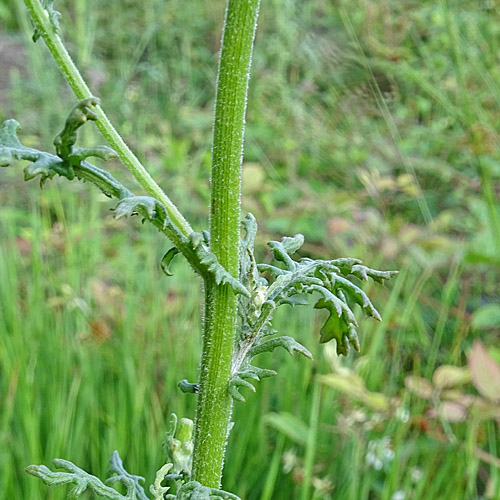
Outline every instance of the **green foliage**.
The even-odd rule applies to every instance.
[[[383,315],[384,323],[361,323],[362,355],[342,360],[344,368],[355,366],[370,390],[400,396],[412,416],[407,424],[375,414],[373,429],[366,430],[371,421],[352,423],[365,406],[345,391],[324,386],[319,430],[324,449],[316,449],[314,482],[316,498],[327,499],[334,493],[317,489],[318,479],[335,478],[335,495],[350,500],[391,498],[396,488],[417,499],[446,497],[451,499],[494,497],[496,466],[442,440],[439,423],[428,418],[429,403],[408,394],[402,381],[409,373],[429,379],[436,366],[446,363],[462,367],[473,338],[480,337],[488,348],[497,342],[495,311],[499,277],[493,231],[475,172],[469,131],[449,49],[452,45],[442,13],[443,2],[316,2],[270,0],[262,4],[258,46],[253,60],[258,78],[251,78],[242,203],[258,217],[261,239],[278,239],[281,234],[305,233],[304,255],[326,258],[328,255],[352,255],[385,268],[406,270],[389,289],[363,287]],[[48,464],[52,456],[70,456],[90,470],[100,470],[108,445],[125,449],[135,471],[153,471],[162,460],[157,444],[162,440],[164,416],[174,410],[192,416],[196,396],[185,397],[175,387],[182,375],[195,382],[199,338],[199,282],[184,265],[175,268],[176,276],[162,284],[155,264],[167,248],[158,243],[158,234],[100,217],[102,198],[73,186],[49,186],[38,204],[35,186],[22,186],[12,172],[2,172],[0,196],[1,393],[0,476],[5,497],[46,498],[42,482],[17,472],[34,460]],[[95,88],[149,167],[179,200],[189,199],[189,215],[205,228],[213,69],[223,2],[58,2],[65,19],[65,36]],[[261,364],[280,372],[280,381],[250,397],[251,405],[236,405],[224,476],[225,488],[251,500],[301,498],[303,448],[273,428],[263,434],[260,415],[284,409],[307,423],[312,391],[308,388],[313,373],[328,374],[334,342],[322,346],[310,342],[310,332],[318,332],[321,311],[280,309],[272,324],[279,331],[296,338],[314,353],[315,364],[268,356]],[[460,36],[455,46],[463,53],[466,85],[481,128],[487,134],[477,150],[498,178],[498,11],[491,2],[449,2]],[[12,67],[10,92],[4,85],[10,70],[1,71],[1,118],[13,115],[31,131],[23,143],[37,145],[65,112],[67,97],[57,67],[49,64],[40,44],[27,47],[31,76],[24,76],[23,44],[17,42],[18,65],[5,60],[9,45],[1,45],[2,68]],[[498,430],[493,420],[476,428],[467,421],[451,425],[459,440],[498,456]],[[391,447],[398,456],[388,471],[367,470],[364,453],[368,441],[393,435]],[[25,23],[24,10],[11,0],[0,2],[2,44],[6,35],[16,42],[21,36],[8,30]],[[91,318],[106,322],[113,335],[99,341],[79,309],[72,309],[72,299],[89,303]],[[423,224],[413,187],[418,180],[434,219],[431,230]],[[168,332],[168,345],[183,345],[173,358],[161,354],[167,349],[162,332]],[[423,476],[417,486],[410,481],[414,466],[421,469]],[[94,282],[106,283],[106,297],[94,293]],[[129,427],[139,421],[145,435],[132,435]],[[461,261],[455,282],[449,273],[455,259]],[[70,387],[78,387],[78,372],[86,381],[68,397]],[[58,500],[64,497],[62,488],[49,493]],[[69,298],[61,291],[69,283],[73,291]],[[376,85],[383,85],[384,94],[376,99]],[[409,178],[405,172],[413,165],[416,176]]]
[[[241,500],[235,495],[218,489],[205,487],[195,481],[189,481],[190,469],[193,448],[192,437],[193,422],[188,419],[182,419],[177,428],[177,419],[174,414],[165,445],[167,457],[171,458],[173,463],[167,463],[157,472],[155,480],[150,490],[155,500]],[[42,465],[32,465],[25,468],[28,473],[39,478],[48,486],[75,485],[68,493],[68,499],[77,500],[85,491],[90,490],[100,497],[106,498],[110,500],[150,500],[143,488],[139,483],[144,481],[143,477],[129,474],[124,468],[123,463],[117,451],[111,457],[109,470],[112,475],[106,482],[110,483],[119,482],[126,486],[127,492],[124,496],[114,489],[106,485],[98,478],[86,472],[67,460],[59,459],[54,460],[55,467],[66,472],[55,472]],[[166,480],[175,480],[178,488],[177,494],[168,494],[169,487],[161,485]]]
[[[140,484],[141,481],[144,482],[145,478],[141,476],[132,475],[127,472],[124,467],[121,459],[118,452],[114,451],[110,459],[110,466],[109,470],[111,474],[116,474],[110,477],[107,481],[108,483],[117,482],[121,482],[126,485],[131,482],[133,482],[135,486],[134,492],[137,500],[149,500],[143,488]]]
[[[271,352],[278,347],[284,348],[292,355],[297,352],[311,359],[311,353],[303,346],[289,336],[266,338],[277,333],[271,326],[272,317],[278,307],[284,305],[307,305],[304,296],[315,294],[319,295],[315,303],[316,309],[327,309],[330,314],[321,331],[320,343],[336,340],[338,354],[348,355],[350,345],[359,351],[359,343],[356,329],[358,325],[352,308],[354,304],[359,304],[366,314],[380,321],[380,315],[366,294],[352,281],[353,277],[367,280],[369,277],[380,283],[385,279],[389,279],[398,272],[392,271],[377,271],[366,267],[357,259],[344,258],[327,261],[304,258],[296,261],[291,258],[304,244],[304,237],[300,234],[293,237],[284,237],[280,242],[272,241],[268,243],[276,260],[283,265],[279,267],[267,264],[257,264],[254,255],[254,244],[257,231],[257,224],[253,214],[248,214],[242,224],[246,232],[240,247],[240,280],[251,293],[251,299],[239,298],[240,333],[234,358],[229,391],[234,398],[244,402],[244,398],[239,391],[242,387],[255,390],[249,379],[259,380],[276,374],[270,370],[263,370],[251,365],[252,357],[265,352]],[[270,275],[274,280],[270,282],[259,273]]]
[[[73,488],[68,494],[69,500],[76,500],[88,489],[92,490],[96,495],[113,500],[142,500],[145,498],[144,491],[138,484],[139,476],[132,476],[124,471],[123,465],[116,451],[113,456],[110,462],[112,472],[118,472],[117,480],[123,483],[127,489],[127,495],[122,495],[112,488],[105,485],[96,477],[89,474],[72,463],[66,460],[60,459],[55,459],[54,464],[56,468],[63,469],[68,472],[54,472],[42,465],[39,466],[33,465],[27,467],[26,471],[30,474],[41,479],[44,483],[50,486],[54,486],[70,484],[74,484]]]
[[[43,186],[47,179],[52,179],[56,174],[71,180],[75,178],[94,183],[106,196],[119,198],[119,202],[115,209],[115,218],[138,215],[151,222],[177,244],[175,250],[168,251],[169,263],[176,253],[182,252],[193,267],[202,277],[213,275],[217,284],[226,283],[233,287],[237,293],[248,295],[248,291],[221,266],[214,254],[209,251],[206,235],[194,232],[186,237],[169,218],[164,205],[151,196],[136,196],[113,177],[110,173],[91,164],[86,159],[90,157],[97,157],[104,160],[116,157],[114,151],[106,146],[87,148],[76,148],[77,130],[88,120],[98,119],[90,107],[97,105],[99,101],[94,97],[79,102],[70,113],[62,131],[54,140],[57,156],[22,145],[17,137],[18,123],[14,120],[6,120],[0,130],[0,166],[6,167],[11,165],[14,160],[27,160],[31,162],[24,170],[26,181],[40,175],[40,185]],[[165,269],[165,256],[162,262],[162,268]]]
[[[98,168],[85,160],[90,157],[97,157],[103,160],[108,160],[116,157],[116,153],[110,148],[106,146],[100,146],[92,148],[74,148],[77,137],[77,130],[88,120],[96,120],[96,116],[91,107],[97,105],[99,101],[97,98],[88,98],[81,101],[72,109],[61,132],[54,140],[57,156],[52,154],[22,145],[17,136],[17,131],[20,127],[19,123],[12,119],[4,122],[0,130],[0,166],[6,167],[11,165],[14,160],[26,160],[31,163],[24,169],[25,181],[40,176],[40,185],[43,186],[48,179],[52,179],[56,174],[65,177],[69,180],[76,178],[93,182],[108,196],[122,197],[132,194],[114,179],[108,172]]]
[[[177,500],[241,500],[236,495],[220,490],[203,486],[198,481],[190,481],[181,487],[176,497]],[[172,495],[170,498],[174,498]]]
[[[281,305],[306,305],[305,296],[315,295],[315,308],[328,310],[330,316],[321,330],[321,343],[336,339],[337,353],[347,355],[350,345],[359,350],[356,319],[352,308],[358,303],[366,314],[380,320],[380,316],[365,293],[352,281],[354,277],[382,282],[396,273],[389,271],[378,271],[367,268],[357,259],[316,260],[305,258],[296,261],[292,257],[305,242],[302,234],[270,242],[269,246],[278,265],[257,264],[254,255],[254,242],[258,225],[251,214],[243,222],[247,234],[239,245],[239,231],[241,164],[248,78],[260,0],[245,2],[228,1],[218,83],[214,133],[210,232],[194,232],[172,203],[128,149],[111,125],[94,96],[80,100],[70,113],[63,129],[54,140],[55,155],[21,145],[16,134],[18,123],[12,120],[5,121],[0,133],[0,166],[10,166],[13,160],[26,160],[31,163],[25,168],[25,180],[40,176],[41,186],[55,175],[92,182],[107,196],[117,198],[115,218],[139,215],[149,221],[174,244],[161,261],[162,270],[169,276],[172,258],[180,252],[202,278],[206,289],[204,351],[199,385],[180,382],[180,387],[186,392],[199,393],[195,445],[192,440],[193,422],[182,419],[177,430],[175,419],[166,444],[168,462],[158,472],[150,491],[156,498],[199,499],[238,499],[235,495],[218,489],[232,404],[231,397],[242,400],[241,388],[255,389],[249,380],[259,380],[276,374],[273,370],[259,368],[250,364],[256,355],[282,347],[292,355],[297,352],[312,359],[310,351],[290,336],[273,337],[277,332],[270,326],[274,312]],[[126,473],[119,455],[115,452],[110,460],[112,476],[108,482],[122,482],[128,490],[125,497],[68,461],[58,459],[53,463],[67,472],[53,472],[43,466],[31,466],[26,470],[51,485],[75,484],[69,498],[77,498],[87,489],[113,500],[146,500],[147,496],[138,481],[143,478]],[[43,37],[76,94],[81,97],[89,94],[88,88],[73,64],[59,38],[58,12],[53,9],[53,0],[25,0],[37,27],[33,40]],[[75,148],[78,129],[89,120],[94,121],[125,164],[152,196],[136,196],[106,171],[87,162],[90,156],[105,160],[119,156],[108,146]],[[166,480],[172,480],[177,488],[174,496],[162,483]],[[236,301],[239,315],[238,335],[235,340]]]
[[[71,180],[75,178],[92,182],[105,194],[120,199],[114,210],[117,219],[138,214],[150,222],[177,244],[166,253],[161,262],[162,271],[171,276],[170,265],[174,256],[181,252],[202,277],[212,276],[217,284],[229,284],[238,295],[238,313],[241,321],[238,343],[234,354],[230,380],[227,390],[234,399],[245,401],[240,389],[256,390],[249,380],[259,380],[275,375],[275,371],[256,367],[250,363],[256,355],[282,347],[292,355],[296,352],[312,359],[310,351],[290,336],[268,337],[278,333],[270,327],[274,311],[281,305],[305,305],[304,295],[316,293],[320,295],[314,307],[328,309],[330,316],[321,330],[321,343],[336,339],[338,352],[347,355],[350,344],[360,350],[356,331],[357,323],[349,301],[359,304],[368,315],[380,320],[380,316],[365,293],[348,279],[349,275],[364,279],[371,278],[382,283],[396,273],[389,271],[377,271],[364,267],[358,259],[314,260],[306,258],[296,261],[291,258],[304,243],[304,236],[298,235],[268,242],[274,256],[283,267],[256,263],[253,251],[258,224],[252,214],[248,214],[242,224],[246,233],[240,244],[240,267],[239,280],[234,277],[220,265],[215,255],[210,252],[210,234],[205,231],[184,236],[169,218],[164,205],[151,196],[135,196],[108,172],[89,163],[86,158],[95,157],[106,160],[117,156],[109,147],[75,148],[78,129],[89,120],[96,120],[97,116],[91,109],[99,103],[95,97],[81,101],[72,109],[61,132],[54,141],[57,155],[39,151],[22,145],[17,137],[18,122],[7,120],[0,129],[0,166],[10,166],[14,160],[27,160],[31,163],[25,169],[25,179],[30,180],[40,175],[40,186],[57,174]],[[112,481],[120,481],[127,485],[128,494],[124,497],[69,462],[58,460],[55,465],[69,470],[72,474],[52,472],[43,466],[32,466],[27,471],[41,478],[48,484],[64,484],[72,482],[76,484],[72,494],[76,498],[88,487],[112,499],[143,500],[147,498],[137,476],[129,475],[124,469],[118,454],[113,454],[111,461]],[[176,421],[167,446],[167,455],[173,464],[171,478],[176,478],[178,489],[177,498],[237,498],[218,490],[182,480],[191,476],[192,444],[190,436],[183,443],[174,438]],[[161,485],[162,479],[157,479],[150,489],[156,499],[168,491]],[[182,382],[179,387],[185,392],[198,392],[198,385]],[[275,279],[270,283],[261,273],[269,275]]]
[[[6,121],[0,131],[0,166],[11,166],[13,159],[31,161],[25,169],[25,180],[40,176],[42,185],[57,174],[71,180],[77,178],[93,182],[105,195],[120,198],[115,210],[115,218],[127,217],[138,214],[150,221],[169,236],[173,233],[180,245],[169,250],[161,260],[161,267],[167,275],[171,274],[170,266],[175,255],[182,252],[202,276],[214,276],[217,284],[229,284],[239,295],[239,314],[242,324],[239,345],[235,354],[229,391],[234,398],[244,400],[238,389],[244,387],[254,390],[248,379],[258,380],[274,375],[274,371],[258,369],[250,364],[253,357],[264,352],[271,352],[278,347],[286,349],[291,355],[296,351],[312,359],[310,352],[291,337],[284,336],[263,340],[267,336],[276,334],[269,326],[275,309],[282,305],[305,305],[304,295],[316,293],[320,295],[314,308],[328,310],[329,316],[321,331],[320,343],[336,340],[338,353],[347,355],[350,345],[359,351],[359,343],[356,330],[357,322],[350,304],[359,304],[366,314],[380,321],[380,316],[368,297],[358,286],[347,278],[351,276],[366,280],[370,278],[381,283],[395,275],[395,271],[378,271],[364,267],[358,259],[343,258],[328,261],[305,258],[295,262],[292,257],[304,243],[304,236],[284,237],[280,242],[272,241],[268,244],[275,258],[283,267],[255,263],[254,244],[258,226],[253,215],[249,214],[242,223],[246,233],[240,244],[240,276],[238,281],[219,264],[214,254],[210,252],[209,232],[193,233],[186,238],[171,222],[163,205],[151,196],[135,196],[108,172],[92,165],[86,159],[92,156],[106,160],[115,157],[113,149],[103,146],[88,148],[76,148],[77,130],[88,120],[98,119],[90,108],[99,103],[96,98],[81,100],[70,113],[62,131],[54,140],[57,156],[23,146],[15,135],[19,125],[13,120]],[[271,284],[259,273],[266,273],[274,278]]]

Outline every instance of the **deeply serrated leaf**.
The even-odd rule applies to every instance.
[[[177,493],[176,500],[241,500],[239,497],[231,493],[213,488],[206,487],[195,481],[190,481],[182,486]]]
[[[368,277],[381,284],[383,284],[385,279],[389,279],[398,274],[398,271],[380,271],[368,268],[365,266],[360,264],[352,265],[351,274],[352,274],[364,280],[368,280]]]
[[[191,233],[189,239],[193,250],[197,256],[201,265],[205,270],[205,272],[212,274],[217,284],[228,284],[234,291],[247,297],[250,297],[250,293],[240,280],[231,275],[218,261],[216,257],[205,245],[202,233]]]
[[[243,395],[239,391],[243,388],[251,389],[252,393],[256,391],[255,387],[249,382],[238,375],[234,375],[231,379],[228,386],[228,391],[231,396],[235,399],[242,402],[246,401]]]
[[[83,158],[79,158],[79,156],[74,148],[77,138],[77,131],[86,121],[90,120],[94,121],[97,120],[97,116],[91,107],[96,106],[100,102],[98,98],[94,97],[89,97],[78,102],[69,113],[62,131],[58,134],[54,140],[54,145],[56,148],[56,152],[59,157],[69,160],[70,155],[75,155],[74,164],[78,164],[81,160],[92,155],[88,154]],[[106,148],[109,150],[112,148]]]
[[[73,180],[76,176],[80,179],[93,181],[97,174],[97,185],[109,196],[110,190],[105,187],[111,182],[116,188],[117,182],[111,175],[86,162],[86,157],[95,156],[104,159],[116,157],[116,153],[110,148],[106,146],[100,146],[89,148],[73,148],[77,138],[77,129],[89,119],[95,119],[95,115],[89,108],[98,103],[98,98],[91,97],[78,102],[69,114],[62,132],[56,137],[55,141],[57,156],[52,154],[22,145],[17,136],[17,131],[20,127],[18,122],[14,120],[8,120],[4,122],[0,130],[0,166],[10,166],[13,160],[26,160],[31,162],[24,170],[25,181],[40,176],[41,187],[49,179],[53,178],[56,174]],[[125,192],[125,188],[118,188],[120,195]],[[80,173],[74,170],[80,168]]]
[[[149,499],[140,483],[145,481],[145,477],[130,474],[126,471],[123,465],[123,462],[118,452],[115,449],[110,459],[110,473],[114,474],[116,475],[111,477],[105,482],[122,482],[126,487],[132,481],[135,485],[135,495],[138,500],[149,500]]]
[[[115,218],[119,219],[120,218],[140,214],[152,220],[156,217],[161,215],[165,220],[167,217],[165,207],[160,202],[154,198],[149,196],[132,196],[120,200],[114,210],[115,214]]]
[[[362,290],[356,285],[347,279],[341,276],[335,276],[334,281],[334,286],[338,286],[342,288],[354,302],[361,306],[367,315],[375,318],[376,320],[381,321],[380,315],[373,305],[366,293]]]
[[[350,338],[357,341],[357,335],[354,337],[351,331],[351,323],[345,319],[344,315],[339,316],[336,310],[332,308],[331,303],[322,299],[315,304],[315,309],[327,309],[330,314],[320,331],[320,343],[325,343],[335,339],[337,354],[347,355],[349,350]],[[357,345],[357,350],[359,350],[359,345]]]
[[[292,237],[283,237],[281,242],[284,248],[289,255],[293,255],[295,253],[301,248],[304,243],[304,237],[302,234],[298,234]]]
[[[279,305],[289,305],[293,307],[300,305],[307,305],[309,304],[307,300],[303,298],[299,297],[285,297],[279,301]]]
[[[228,391],[233,398],[244,403],[246,398],[238,391],[243,388],[247,388],[255,392],[255,387],[249,382],[246,379],[259,381],[265,378],[268,378],[277,374],[274,370],[264,369],[249,364],[243,368],[235,375],[231,379],[228,387]]]
[[[261,380],[278,374],[273,370],[260,368],[252,365],[249,365],[243,369],[239,373],[240,378],[250,378],[256,380]]]
[[[301,247],[304,241],[303,235],[299,234],[292,238],[288,237],[284,237],[281,242],[276,241],[272,241],[268,242],[268,245],[271,249],[276,259],[277,260],[283,262],[288,270],[295,270],[297,263],[289,256]]]
[[[127,483],[127,495],[125,496],[105,484],[98,478],[89,474],[72,463],[68,461],[60,459],[54,459],[54,465],[58,468],[63,469],[68,472],[55,472],[42,465],[31,465],[25,469],[28,473],[41,479],[46,485],[53,486],[71,484],[75,485],[71,493],[74,498],[78,498],[85,490],[90,489],[94,491],[97,495],[112,500],[136,500],[135,495],[135,484],[131,481]]]
[[[72,180],[75,176],[73,168],[62,159],[52,154],[44,152],[22,145],[17,137],[17,131],[21,127],[16,120],[11,119],[4,122],[0,130],[0,166],[5,167],[10,166],[14,160],[26,160],[31,162],[24,170],[25,176],[25,180],[29,180],[39,175],[41,176],[40,183],[42,186],[46,180],[53,178],[56,174]]]
[[[251,357],[255,356],[264,352],[273,352],[276,348],[281,347],[285,349],[292,355],[296,352],[301,354],[310,359],[312,359],[312,354],[306,348],[291,337],[287,336],[283,336],[281,337],[273,338],[260,343],[251,348],[249,352],[249,356]]]

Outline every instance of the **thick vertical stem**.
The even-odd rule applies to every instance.
[[[228,0],[225,19],[217,86],[212,159],[211,193],[210,246],[219,261],[233,276],[237,276],[239,255],[241,171],[247,92],[254,38],[260,0]],[[193,470],[194,479],[206,486],[218,488],[220,484],[232,404],[228,391],[233,353],[237,312],[236,296],[228,285],[218,285],[210,278],[205,284],[205,311],[199,397],[195,425],[195,436]]]

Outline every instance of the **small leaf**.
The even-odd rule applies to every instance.
[[[161,261],[161,268],[165,275],[169,276],[173,276],[173,274],[170,270],[170,265],[173,259],[179,252],[179,250],[175,247],[171,247],[166,253],[163,257]]]
[[[250,383],[245,380],[248,379],[259,381],[277,374],[274,370],[264,369],[252,365],[248,365],[241,369],[236,375],[231,378],[228,389],[229,392],[233,398],[245,403],[245,399],[239,391],[242,388],[247,388],[255,392],[255,387]]]
[[[368,280],[368,276],[378,283],[383,284],[385,279],[390,279],[394,276],[398,274],[398,271],[380,271],[368,268],[362,265],[357,264],[352,266],[351,274],[356,276],[361,279]]]
[[[125,469],[121,458],[119,455],[118,451],[115,450],[112,454],[110,461],[110,472],[116,474],[115,476],[109,478],[106,482],[122,482],[126,486],[132,481],[135,485],[135,495],[137,498],[137,500],[149,500],[140,482],[144,482],[145,478],[141,476],[133,475],[129,474]]]
[[[295,253],[301,248],[304,243],[304,237],[302,234],[298,234],[292,237],[283,237],[281,242],[284,248],[289,255],[293,255]]]
[[[287,271],[271,265],[267,264],[258,264],[257,266],[259,271],[264,272],[268,272],[275,276],[286,275]]]
[[[289,305],[293,307],[300,305],[307,305],[309,304],[307,300],[303,298],[297,297],[288,297],[284,298],[279,301],[279,305]]]
[[[32,163],[25,168],[25,180],[29,180],[39,175],[41,176],[40,183],[42,186],[47,179],[53,178],[56,174],[72,180],[75,176],[74,170],[60,158],[49,153],[39,151],[35,149],[27,147],[21,144],[17,137],[17,131],[20,127],[19,123],[15,120],[7,120],[3,124],[0,130],[0,166],[6,167],[11,165],[14,160],[26,160]]]
[[[166,494],[170,488],[166,486],[162,486],[162,484],[171,469],[174,464],[167,463],[158,470],[156,474],[154,482],[150,487],[150,492],[153,496],[155,500],[164,500]]]
[[[76,485],[70,493],[70,498],[76,499],[88,488],[92,490],[99,496],[107,498],[111,500],[135,500],[135,484],[132,480],[127,482],[127,496],[122,495],[112,488],[105,485],[96,477],[89,474],[72,463],[62,459],[54,459],[54,465],[58,468],[63,469],[68,472],[54,472],[42,465],[38,466],[34,465],[29,466],[25,470],[30,474],[41,479],[47,485],[52,486],[70,484]]]
[[[179,389],[180,388],[183,393],[189,393],[198,394],[199,390],[199,384],[197,383],[189,383],[188,380],[184,379],[185,380],[181,380],[178,384]]]
[[[257,380],[261,380],[265,378],[268,378],[272,376],[277,375],[277,372],[273,370],[260,368],[252,365],[248,365],[237,374],[242,378],[247,378]]]
[[[228,390],[229,394],[235,399],[242,402],[246,401],[242,394],[238,391],[242,388],[246,388],[249,389],[253,392],[257,392],[256,391],[255,387],[249,382],[238,375],[234,375],[231,379],[229,383]]]
[[[270,339],[253,346],[250,350],[248,354],[250,358],[264,352],[271,352],[278,347],[281,347],[285,349],[292,355],[296,352],[301,354],[310,359],[312,359],[312,355],[306,348],[292,338],[293,337],[286,336]]]
[[[234,494],[225,491],[207,487],[202,485],[196,481],[190,481],[182,485],[178,492],[176,497],[170,497],[179,500],[242,500]]]
[[[132,196],[121,199],[115,209],[115,218],[118,219],[122,217],[130,216],[140,214],[152,220],[161,214],[166,219],[166,208],[157,200],[149,196]]]
[[[289,255],[298,249],[303,244],[304,238],[302,235],[297,235],[293,238],[285,237],[281,242],[273,241],[268,242],[268,245],[271,249],[275,257],[275,259],[284,263],[287,269],[292,271],[297,268],[297,263]]]
[[[243,245],[244,245],[245,249],[249,250],[253,252],[256,235],[258,230],[258,226],[255,218],[252,213],[248,213],[241,223],[246,233],[242,241]]]
[[[247,288],[236,278],[231,275],[218,261],[216,256],[205,246],[203,234],[194,232],[189,235],[189,240],[194,251],[199,259],[200,267],[203,267],[205,272],[213,275],[217,284],[228,284],[234,291],[234,292],[250,298],[251,295]]]
[[[320,299],[314,307],[317,309],[326,309],[330,312],[329,316],[320,331],[320,343],[326,343],[334,339],[336,340],[336,348],[337,354],[341,354],[347,356],[349,351],[350,338],[357,339],[354,346],[358,351],[359,347],[356,334],[353,335],[351,329],[351,324],[346,320],[344,316],[338,314],[338,310],[333,306],[331,302]]]
[[[493,402],[500,403],[500,365],[490,356],[481,342],[476,340],[468,357],[468,363],[471,373],[473,384],[481,395]]]
[[[80,179],[89,180],[97,185],[107,196],[124,196],[128,191],[109,174],[85,161],[89,156],[96,156],[102,159],[116,158],[116,153],[110,148],[106,146],[99,146],[91,148],[73,148],[77,138],[77,129],[89,119],[95,119],[95,115],[88,106],[98,104],[98,98],[91,97],[78,102],[70,113],[63,130],[56,138],[54,142],[58,156],[31,148],[22,145],[17,137],[18,122],[14,120],[8,120],[4,122],[0,130],[0,166],[10,166],[13,160],[26,160],[31,162],[24,170],[25,181],[40,175],[40,185],[43,186],[47,179],[52,179],[56,174],[73,180],[76,176]]]
[[[381,321],[380,315],[371,302],[367,295],[357,286],[346,278],[340,276],[336,276],[334,285],[341,287],[343,291],[347,293],[350,298],[356,303],[361,306],[367,315],[372,317],[379,321]]]
[[[100,103],[99,98],[93,97],[89,97],[78,102],[70,112],[64,126],[63,130],[58,134],[54,140],[54,144],[58,156],[63,159],[68,160],[71,155],[75,156],[74,161],[69,163],[77,165],[84,159],[91,155],[91,153],[87,154],[82,158],[79,158],[80,155],[76,154],[77,149],[73,149],[77,139],[77,130],[88,120],[96,121],[98,117],[90,108]],[[97,150],[99,155],[102,149],[113,151],[111,148],[103,147]],[[79,151],[83,152],[87,150],[82,149]]]

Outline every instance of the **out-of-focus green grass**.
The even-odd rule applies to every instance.
[[[314,363],[280,354],[262,361],[279,372],[279,376],[261,383],[245,404],[236,403],[223,487],[247,499],[300,499],[394,500],[398,491],[415,500],[499,498],[498,462],[479,460],[476,447],[496,457],[500,443],[497,423],[449,423],[449,429],[427,415],[428,404],[405,391],[404,378],[409,374],[430,378],[438,365],[462,365],[474,338],[498,347],[498,325],[471,328],[471,320],[486,306],[498,303],[500,236],[498,204],[500,75],[497,63],[500,23],[496,2],[450,1],[390,1],[271,0],[263,2],[250,91],[242,205],[257,215],[261,229],[260,241],[302,231],[306,236],[304,255],[357,256],[373,267],[401,269],[401,275],[386,287],[367,287],[385,320],[379,324],[362,322],[362,351],[338,362],[330,347],[318,345],[318,311],[283,311],[276,319],[276,328],[301,340],[315,355]],[[88,186],[55,179],[41,192],[35,183],[23,183],[20,167],[0,170],[0,490],[5,498],[63,499],[64,490],[50,490],[23,472],[24,466],[62,456],[105,478],[109,454],[118,448],[129,471],[151,477],[162,464],[161,444],[170,412],[193,417],[195,398],[181,394],[176,387],[180,379],[195,380],[200,341],[200,284],[184,263],[175,263],[175,277],[166,279],[159,270],[159,259],[170,246],[154,230],[135,221],[115,221],[109,211],[112,205]],[[120,130],[167,191],[199,229],[206,226],[214,81],[224,1],[56,1],[62,13],[63,33],[76,60]],[[22,124],[24,142],[49,148],[74,100],[41,42],[33,45],[21,0],[7,0],[0,7],[1,36],[17,43],[11,55],[18,64],[9,66],[10,89],[2,88],[0,119],[15,116]],[[344,372],[349,367],[362,377],[368,389],[393,399],[394,410],[380,412],[318,381],[317,375]],[[367,454],[386,437],[395,456],[377,470],[367,462]],[[82,133],[82,142],[95,145],[100,139],[90,127]],[[122,179],[130,179],[117,163],[110,168]]]

